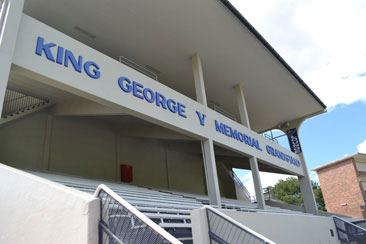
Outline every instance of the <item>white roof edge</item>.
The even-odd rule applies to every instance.
[[[322,165],[315,168],[311,169],[313,171],[317,171],[327,167],[329,167],[331,166],[339,163],[352,158],[358,157],[360,156],[365,158],[366,160],[366,154],[358,152],[353,154],[352,154],[336,160],[334,161],[332,161]]]

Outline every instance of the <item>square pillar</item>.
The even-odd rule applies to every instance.
[[[299,155],[301,164],[302,164],[304,176],[299,176],[298,179],[303,199],[304,207],[306,213],[311,213],[318,216],[318,211],[314,195],[313,188],[311,184],[311,180],[309,174],[305,160],[301,146],[300,141],[298,134],[298,130],[303,120],[291,122],[287,128],[281,130],[286,131],[289,142],[291,150],[295,153]]]
[[[204,166],[205,171],[207,188],[208,192],[209,200],[210,205],[213,205],[221,207],[221,198],[219,188],[217,172],[215,156],[214,152],[213,141],[209,139],[207,140],[202,141],[202,147]]]
[[[6,89],[7,85],[14,52],[16,44],[17,36],[22,14],[24,4],[24,0],[11,1],[4,1],[3,6],[3,11],[4,15],[0,16],[0,116],[2,112]]]
[[[265,203],[264,196],[263,192],[260,178],[258,165],[257,158],[255,157],[251,157],[249,160],[252,174],[255,191],[256,194],[257,206],[260,209],[265,209]]]
[[[221,198],[219,188],[215,157],[213,143],[212,139],[206,139],[201,141],[206,181],[210,205],[213,205],[221,207]],[[197,53],[192,56],[192,64],[194,80],[196,93],[197,101],[207,107],[207,101],[204,82],[202,66],[200,57]]]
[[[265,202],[261,183],[258,165],[257,158],[252,156],[249,160],[253,179],[257,202],[257,207],[261,209],[265,209]],[[239,84],[235,86],[237,101],[240,117],[240,122],[246,127],[250,129],[250,123],[249,119],[245,100],[244,91],[241,84]]]

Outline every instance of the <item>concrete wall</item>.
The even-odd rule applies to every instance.
[[[220,192],[222,196],[233,199],[237,199],[236,191],[235,186],[234,180],[232,178],[228,173],[226,170],[232,171],[230,170],[232,169],[225,169],[223,163],[219,161],[217,161],[217,171],[219,182]]]
[[[100,211],[99,204],[99,200],[90,195],[55,183],[10,167],[0,164],[0,180],[7,183],[0,185],[0,197],[1,201],[0,216],[0,243],[11,243],[26,244],[31,243],[46,244],[51,243],[56,244],[73,243],[98,244],[98,222]]]
[[[227,211],[223,210],[222,212],[230,217],[279,244],[314,244],[314,243],[318,244],[339,243],[334,224],[333,219],[329,217],[310,216],[292,215],[268,213],[240,213],[232,211]],[[331,230],[333,230],[334,236],[331,236]]]
[[[45,138],[46,126],[47,113],[43,112],[39,112],[0,126],[0,162],[18,168],[23,168],[44,169],[42,165],[43,154]]]
[[[340,243],[337,236],[334,224],[333,219],[329,217],[292,215],[269,213],[251,213],[228,210],[219,210],[224,214],[256,232],[273,241],[278,244],[338,244]],[[192,218],[193,234],[194,241],[197,241],[202,244],[208,244],[207,233],[207,217],[203,209],[193,210],[191,214]],[[334,236],[330,235],[333,230]]]
[[[117,136],[115,125],[98,119],[98,117],[75,117],[53,116],[51,125],[47,125],[47,119],[50,114],[49,110],[44,110],[0,126],[0,161],[10,166],[22,169],[35,169],[81,176],[87,178],[120,181],[120,172],[119,168],[121,164],[128,164],[133,166],[134,185],[141,185],[199,194],[207,194],[202,156],[196,153],[201,149],[191,152],[185,149],[185,145],[170,147],[168,140],[158,140],[150,138],[140,138]],[[50,137],[47,141],[47,126],[51,126]],[[50,142],[48,147],[46,141]]]
[[[363,198],[361,192],[353,159],[352,158],[325,168],[321,169],[317,171],[325,202],[327,210],[330,212],[362,219],[363,215],[360,206],[364,204]]]

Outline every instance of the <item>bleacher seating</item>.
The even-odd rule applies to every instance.
[[[99,184],[105,184],[124,199],[159,225],[184,243],[192,243],[192,237],[190,215],[191,210],[199,208],[210,203],[207,196],[173,191],[148,187],[135,186],[127,184],[87,179],[57,174],[33,171],[28,172],[53,181],[93,195]],[[265,210],[257,208],[256,204],[233,199],[223,198],[221,208],[247,212],[264,212],[286,214],[307,215],[307,214],[279,208],[267,206]]]

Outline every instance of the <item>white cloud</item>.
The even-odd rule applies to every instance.
[[[364,141],[360,143],[357,147],[358,152],[362,153],[366,153],[366,138]]]
[[[284,179],[283,180],[289,177],[294,177],[290,175],[279,174],[264,172],[260,172],[260,176],[263,189],[264,188],[270,186],[274,186],[280,179]],[[251,195],[255,195],[254,185],[253,181],[252,174],[253,173],[249,172],[242,177],[240,179]]]
[[[319,183],[319,181],[317,173],[313,171],[311,171],[310,174],[310,179],[315,182]]]
[[[328,106],[333,106],[344,103],[349,104],[359,100],[366,100],[366,75],[362,75],[366,73],[366,33],[363,28],[366,21],[366,1],[362,0],[337,1],[329,0],[254,0],[250,1],[230,0],[238,9],[271,44]]]

